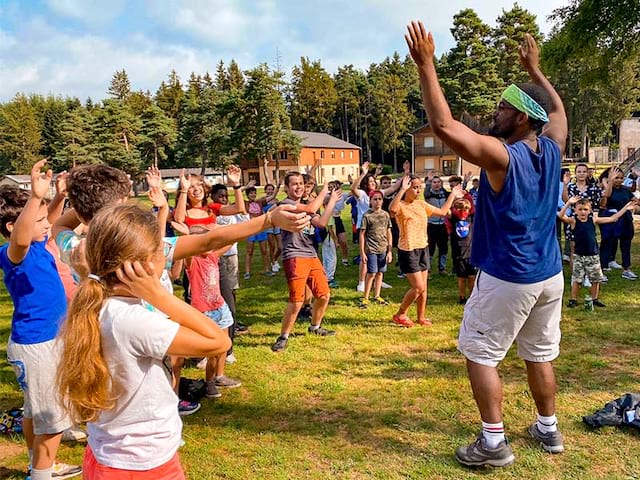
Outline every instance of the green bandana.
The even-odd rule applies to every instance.
[[[506,101],[516,109],[526,114],[531,118],[543,121],[545,123],[549,121],[546,111],[532,98],[529,95],[514,84],[511,84],[502,94],[501,99]]]

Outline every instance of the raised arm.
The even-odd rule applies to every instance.
[[[542,135],[549,137],[557,143],[561,152],[564,152],[567,134],[567,119],[562,100],[551,84],[539,68],[539,51],[535,40],[530,34],[526,33],[523,43],[520,48],[520,59],[523,66],[528,73],[533,83],[543,88],[547,93],[551,100],[550,110],[548,113],[549,120],[542,130]]]
[[[220,209],[220,215],[229,215],[242,214],[246,213],[244,197],[241,193],[238,195],[238,188],[240,184],[241,174],[241,169],[234,165],[230,165],[227,169],[227,177],[229,185],[234,189],[234,197],[235,199],[234,204],[228,205],[223,205]]]
[[[389,207],[391,214],[395,215],[397,212],[401,201],[404,194],[409,188],[411,184],[411,178],[409,175],[405,175],[400,182],[396,182],[401,184],[397,194],[393,199]]]
[[[327,224],[332,215],[335,206],[337,201],[342,197],[342,192],[336,189],[332,191],[329,201],[324,210],[321,216],[317,216],[312,219],[312,223],[315,227],[324,228]]]
[[[310,213],[316,213],[320,208],[323,204],[325,198],[328,192],[328,182],[325,181],[322,189],[319,193],[308,205],[300,204],[299,203],[298,210],[303,211]]]
[[[359,194],[360,190],[359,186],[363,179],[367,175],[369,168],[369,162],[367,161],[362,164],[361,169],[361,174],[352,182],[351,187],[351,191],[353,195],[357,198],[359,198]]]
[[[48,221],[53,225],[62,214],[67,193],[66,181],[67,173],[65,170],[57,175],[55,181],[56,193],[55,195],[49,204],[48,209]]]
[[[174,211],[174,220],[179,223],[184,223],[186,216],[187,199],[188,191],[191,185],[190,178],[185,175],[185,171],[186,170],[182,169],[179,179],[179,186],[176,194],[177,198],[176,207]]]
[[[569,224],[572,228],[575,227],[575,218],[566,215],[567,210],[580,200],[580,196],[575,196],[568,199],[561,209],[557,214],[557,215],[563,223]]]
[[[629,202],[622,208],[613,215],[609,217],[600,217],[598,216],[594,218],[594,223],[599,224],[615,223],[620,217],[630,210],[634,210],[636,206],[636,202],[637,201],[633,200]]]
[[[9,244],[7,254],[10,261],[14,264],[19,264],[26,256],[29,250],[33,237],[36,223],[46,219],[39,218],[41,205],[46,194],[47,194],[52,177],[52,169],[43,174],[41,170],[46,163],[46,160],[40,160],[33,167],[31,171],[31,194],[26,204],[18,217],[11,227],[10,232]]]
[[[453,188],[446,201],[444,205],[440,208],[435,207],[431,208],[434,215],[445,217],[444,216],[449,215],[448,214],[454,201],[459,198],[463,198],[465,194],[461,186],[462,185],[458,185]]]
[[[404,35],[412,57],[418,68],[424,106],[427,113],[429,123],[435,134],[464,159],[485,169],[487,173],[498,172],[506,172],[509,160],[507,152],[502,143],[496,138],[478,134],[460,122],[454,119],[443,93],[436,73],[434,61],[435,46],[432,34],[426,30],[422,22],[412,22],[408,27],[408,33]]]

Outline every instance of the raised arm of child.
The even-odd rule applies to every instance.
[[[368,174],[369,168],[369,162],[367,161],[362,164],[361,169],[361,174],[352,182],[351,186],[351,190],[352,194],[358,199],[362,191],[360,189],[360,184],[364,178]]]
[[[324,211],[321,216],[316,216],[312,218],[312,223],[315,227],[324,228],[327,224],[332,215],[336,203],[342,196],[342,192],[336,189],[332,191],[329,201]],[[320,203],[322,203],[322,199]]]
[[[435,207],[432,208],[432,215],[444,217],[448,214],[450,210],[453,203],[456,199],[464,197],[464,192],[461,186],[457,184],[457,186],[453,188],[447,199],[447,200],[443,206],[439,208]]]
[[[48,220],[50,224],[54,224],[62,214],[67,193],[67,189],[66,182],[67,172],[65,171],[60,173],[56,176],[55,183],[56,193],[48,206]]]
[[[235,194],[239,192],[237,188],[240,184],[241,174],[241,169],[234,165],[227,166],[227,177],[228,183],[234,190],[234,197],[235,199],[234,204],[224,205],[220,208],[220,215],[229,215],[242,214],[246,213],[246,210],[244,198],[242,194]]]
[[[50,170],[43,174],[41,170],[46,163],[46,160],[41,160],[33,166],[31,173],[31,195],[25,206],[16,220],[10,229],[9,246],[7,252],[8,258],[13,264],[17,264],[21,263],[28,253],[34,234],[37,223],[47,221],[47,213],[42,219],[40,217],[43,200],[49,189],[53,172]]]
[[[575,218],[567,216],[566,213],[567,210],[574,205],[579,201],[581,197],[575,196],[568,199],[561,209],[557,214],[557,215],[563,223],[569,224],[572,228],[575,227]],[[595,218],[594,221],[595,223]]]
[[[301,204],[298,205],[298,210],[307,212],[311,214],[315,213],[319,210],[323,203],[324,199],[328,192],[328,182],[325,181],[322,189],[316,197],[307,205]]]
[[[627,211],[635,209],[636,205],[636,201],[632,200],[626,204],[626,205],[613,215],[609,217],[603,217],[595,216],[593,221],[597,224],[605,224],[614,223],[624,215]]]

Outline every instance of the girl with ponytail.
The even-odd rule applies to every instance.
[[[69,308],[68,317],[61,333],[64,346],[58,374],[60,389],[65,406],[75,420],[88,422],[89,438],[84,460],[84,479],[103,480],[121,478],[160,478],[174,480],[185,479],[177,453],[182,425],[177,408],[178,399],[173,390],[170,364],[166,361],[167,355],[194,357],[214,357],[226,352],[231,345],[228,336],[206,317],[162,288],[159,279],[165,260],[165,245],[160,241],[159,226],[153,214],[134,205],[118,205],[101,209],[90,224],[85,253],[89,274],[80,284]],[[142,305],[144,300],[169,317],[150,311]]]

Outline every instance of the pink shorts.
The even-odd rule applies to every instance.
[[[153,469],[140,471],[136,470],[127,470],[110,467],[98,463],[90,447],[86,447],[83,462],[83,476],[84,480],[185,480],[185,476],[177,453],[166,463]]]

